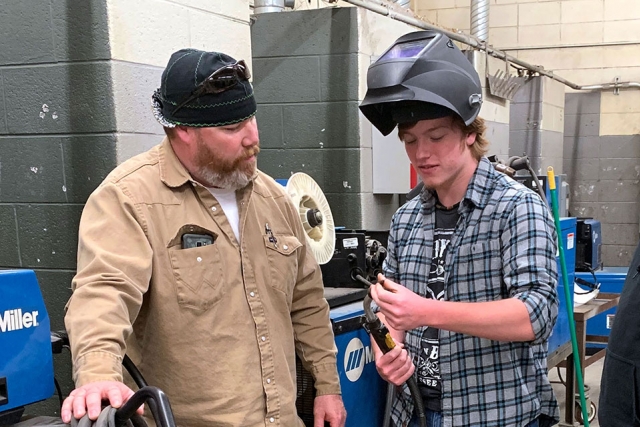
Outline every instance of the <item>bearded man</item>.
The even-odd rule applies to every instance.
[[[259,145],[255,102],[247,64],[222,53],[185,49],[174,53],[162,75],[161,86],[152,96],[154,115],[163,126],[167,137],[156,147],[119,165],[89,197],[80,222],[77,273],[73,280],[65,321],[71,344],[75,389],[65,401],[61,413],[64,422],[87,415],[91,420],[98,417],[103,399],[118,408],[134,393],[123,381],[122,362],[125,353],[133,360],[148,383],[162,389],[170,399],[177,425],[229,427],[304,426],[296,412],[296,352],[315,380],[315,425],[344,426],[346,415],[340,394],[335,345],[319,267],[310,251],[298,213],[279,184],[256,168]]]

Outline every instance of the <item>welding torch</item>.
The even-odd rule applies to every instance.
[[[358,281],[367,286],[368,291],[363,301],[363,305],[365,316],[364,328],[373,338],[384,355],[396,347],[396,343],[392,337],[389,330],[386,326],[374,312],[371,306],[373,300],[371,296],[371,287],[377,284],[370,282],[358,273],[355,277]],[[407,379],[406,383],[409,389],[415,405],[417,414],[421,427],[427,427],[425,412],[421,394],[417,382],[416,377],[413,375]]]

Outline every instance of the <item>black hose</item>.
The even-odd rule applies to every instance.
[[[396,344],[390,334],[388,329],[373,311],[371,308],[372,299],[370,295],[370,286],[369,291],[363,301],[363,306],[365,314],[365,321],[364,325],[365,329],[374,339],[381,351],[385,354],[394,348]],[[416,413],[418,417],[421,427],[427,427],[425,411],[420,391],[417,382],[416,377],[412,375],[406,382],[415,405]],[[373,285],[360,275],[356,275],[357,280],[368,285]]]
[[[135,392],[127,402],[115,412],[115,416],[116,426],[122,426],[135,415],[138,408],[148,400],[150,404],[153,401],[157,410],[151,412],[153,416],[157,427],[176,427],[171,407],[167,396],[163,391],[156,387],[146,386]]]

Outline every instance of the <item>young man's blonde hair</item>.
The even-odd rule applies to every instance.
[[[458,116],[454,114],[450,116],[452,120],[452,125],[459,129],[465,136],[475,132],[476,138],[475,142],[471,145],[470,149],[473,156],[476,160],[480,160],[480,158],[486,154],[489,148],[489,142],[485,137],[486,125],[484,119],[478,117],[469,125],[465,125],[464,121]],[[402,141],[402,135],[404,131],[409,129],[416,125],[417,122],[410,122],[406,123],[398,124],[398,136]]]

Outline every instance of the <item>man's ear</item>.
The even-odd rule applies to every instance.
[[[473,145],[473,144],[476,140],[477,133],[475,132],[474,132],[467,134],[467,135],[465,139],[466,145],[469,146]]]

